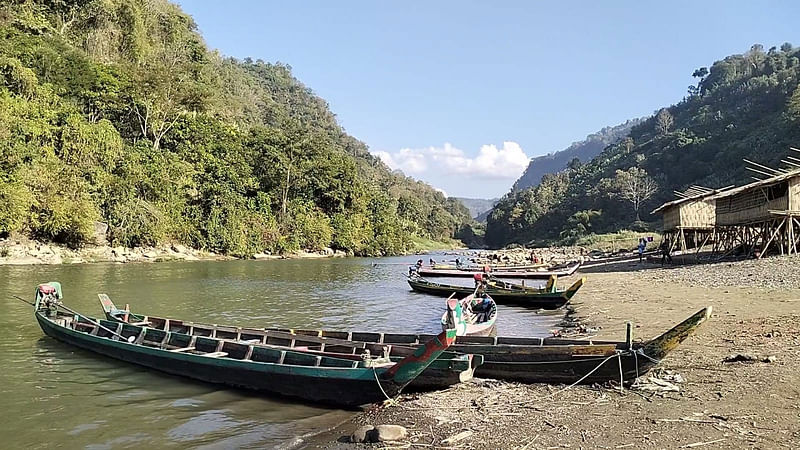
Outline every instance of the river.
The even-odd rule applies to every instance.
[[[152,264],[91,264],[40,266],[0,266],[0,440],[3,448],[48,448],[53,447],[98,449],[140,447],[264,448],[279,445],[296,437],[344,421],[352,412],[301,404],[170,376],[73,348],[44,336],[34,319],[31,307],[9,296],[17,295],[31,300],[37,283],[60,280],[64,289],[64,304],[85,314],[100,315],[97,293],[107,293],[117,305],[130,304],[133,310],[182,319],[227,324],[408,332],[437,332],[445,300],[411,292],[405,280],[406,267],[419,257],[403,257],[204,262],[167,262]],[[563,316],[563,312],[537,311],[500,305],[498,313],[498,332],[502,335],[546,335]]]

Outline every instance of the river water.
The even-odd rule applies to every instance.
[[[31,300],[37,283],[60,280],[64,288],[64,304],[87,315],[101,315],[97,293],[106,293],[120,306],[129,303],[133,310],[182,319],[225,324],[411,332],[438,332],[445,299],[411,292],[404,278],[408,267],[418,256],[403,257],[204,262],[169,262],[153,264],[90,264],[47,266],[0,266],[0,444],[1,448],[48,448],[52,447],[100,449],[141,447],[264,448],[283,444],[297,436],[319,430],[346,419],[352,412],[296,403],[166,375],[76,349],[44,336],[36,323],[30,306],[9,297],[14,294]],[[563,316],[563,312],[537,311],[500,305],[498,313],[498,333],[504,335],[545,336]],[[470,284],[471,279],[444,280]]]

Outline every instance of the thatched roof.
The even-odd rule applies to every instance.
[[[745,191],[759,187],[772,185],[795,177],[800,176],[800,167],[774,176],[732,189],[726,190],[717,194],[709,199],[717,199],[727,197],[738,194]]]
[[[693,195],[683,197],[663,204],[657,208],[652,211],[651,214],[663,213],[663,211],[667,209],[681,204],[687,202],[694,201],[717,195],[732,189],[732,186],[716,189],[711,189],[705,192],[700,193]]]

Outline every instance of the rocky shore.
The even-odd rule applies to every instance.
[[[180,261],[229,260],[235,258],[206,251],[193,249],[180,244],[172,244],[149,247],[128,248],[119,246],[113,247],[106,245],[91,245],[76,250],[62,245],[31,240],[21,238],[0,240],[0,265],[78,264],[83,263],[109,262],[116,263]],[[254,259],[317,258],[341,257],[348,256],[343,252],[327,248],[317,252],[302,251],[295,254],[285,255],[275,255],[264,253],[254,255]]]
[[[712,319],[672,352],[637,388],[620,390],[616,384],[572,387],[522,384],[477,379],[440,392],[403,395],[395,401],[374,406],[339,427],[301,442],[303,448],[421,448],[492,449],[496,448],[539,449],[576,448],[797,448],[800,444],[800,281],[794,271],[799,259],[782,257],[761,260],[665,268],[628,259],[597,267],[575,276],[587,276],[587,282],[572,305],[574,318],[582,325],[585,339],[623,339],[626,320],[635,323],[634,338],[646,339],[657,335],[706,305],[714,308]],[[350,444],[352,432],[388,424],[403,426],[407,433],[397,441],[374,444]]]

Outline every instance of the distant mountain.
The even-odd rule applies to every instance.
[[[568,163],[575,158],[585,163],[589,161],[600,153],[608,145],[615,144],[627,136],[632,127],[642,122],[643,118],[629,120],[622,124],[606,127],[595,133],[588,135],[585,140],[571,144],[566,149],[531,159],[529,165],[523,174],[512,187],[512,191],[518,191],[538,185],[545,174],[556,173],[566,168]]]
[[[470,216],[477,220],[481,221],[480,217],[483,216],[483,220],[484,222],[487,214],[499,200],[498,198],[490,199],[482,199],[462,198],[456,197],[455,199],[461,202],[469,210]]]

